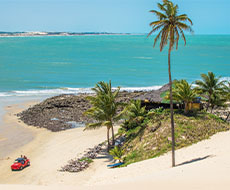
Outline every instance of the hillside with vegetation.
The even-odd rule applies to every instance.
[[[175,149],[182,148],[206,139],[219,132],[230,130],[230,125],[228,120],[230,111],[228,107],[229,105],[229,82],[221,80],[213,72],[208,72],[208,74],[201,74],[202,80],[195,81],[197,86],[195,88],[185,80],[175,80],[173,84],[172,95],[173,100],[180,104],[181,104],[181,109],[174,110],[174,128],[173,133],[175,136]],[[124,121],[119,130],[119,135],[127,140],[119,148],[116,148],[117,155],[120,155],[119,161],[123,160],[126,165],[139,161],[159,156],[171,150],[173,141],[172,136],[171,119],[170,110],[162,107],[148,111],[142,105],[140,99],[129,103],[123,111]],[[189,104],[197,103],[197,97],[198,97],[203,101],[198,103],[204,105],[197,109],[189,108]],[[218,114],[212,110],[225,110],[225,114]],[[169,100],[169,92],[165,92],[165,99]],[[124,153],[121,157],[121,152]]]
[[[142,121],[138,123],[137,120],[133,119],[124,123],[119,131],[119,135],[126,137],[126,141],[122,147],[122,149],[124,152],[123,159],[126,165],[139,161],[156,157],[161,155],[171,150],[171,135],[170,110],[164,110],[160,108],[160,109],[153,110],[147,113],[145,117]],[[205,139],[207,139],[218,132],[227,131],[230,129],[230,124],[218,117],[205,111],[203,111],[190,115],[186,115],[179,111],[176,111],[174,116],[175,126],[175,148],[177,149],[191,145]]]

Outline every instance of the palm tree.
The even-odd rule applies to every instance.
[[[124,149],[123,151],[121,147],[117,146],[115,146],[115,148],[109,151],[110,155],[112,155],[115,160],[119,160],[119,163],[123,162],[122,161],[122,156],[123,156],[125,152]]]
[[[210,105],[211,101],[213,94],[222,93],[224,88],[224,83],[227,81],[220,81],[220,76],[218,77],[217,78],[213,72],[208,72],[208,74],[201,74],[201,76],[202,80],[199,80],[195,81],[196,85],[199,85],[196,88],[196,89],[201,95],[205,95],[205,93],[208,97],[207,111],[206,109],[207,112]]]
[[[147,111],[145,109],[145,105],[143,108],[141,105],[141,101],[139,100],[131,100],[130,102],[124,109],[120,114],[123,119],[125,119],[124,123],[120,126],[127,131],[131,129],[135,128],[141,124],[145,118]]]
[[[186,80],[179,80],[174,82],[174,86],[172,90],[173,101],[174,100],[179,102],[183,102],[185,106],[184,108],[184,112],[187,113],[188,111],[188,104],[192,102],[197,96],[196,91],[193,89],[191,83],[190,86]],[[168,95],[167,94],[166,99],[169,99]]]
[[[170,60],[171,52],[173,49],[175,45],[177,50],[178,46],[178,42],[181,34],[183,40],[184,40],[186,46],[186,40],[184,32],[184,30],[191,32],[192,32],[192,27],[186,24],[187,20],[192,26],[192,22],[190,18],[185,14],[178,15],[178,5],[174,5],[171,1],[167,0],[163,0],[163,4],[157,3],[158,7],[160,11],[153,10],[149,11],[153,13],[157,16],[158,20],[151,22],[150,25],[152,29],[148,35],[149,36],[153,33],[157,31],[159,31],[159,32],[155,38],[154,43],[154,47],[159,39],[161,39],[160,42],[160,51],[162,51],[165,46],[169,43],[168,56],[168,71],[169,75],[170,93],[170,104],[171,120],[172,142],[172,165],[174,168],[175,164],[175,147],[174,126],[173,111],[172,90],[171,68]]]
[[[131,100],[131,101],[125,108],[122,113],[124,116],[122,117],[126,117],[129,121],[131,119],[135,119],[141,121],[143,120],[147,112],[146,113],[145,107],[142,107],[141,105],[141,101],[139,100]]]
[[[225,88],[224,89],[226,96],[226,100],[229,101],[230,101],[230,82],[226,82]],[[226,121],[227,121],[230,115],[230,111],[229,111],[225,120]]]
[[[211,113],[212,113],[214,108],[217,107],[215,108],[222,107],[227,107],[227,105],[225,104],[227,100],[227,97],[222,93],[215,93],[213,94],[212,95],[210,101]]]
[[[96,123],[88,123],[85,129],[94,129],[99,127],[106,126],[107,128],[107,133],[108,149],[110,149],[109,136],[109,132],[111,128],[112,132],[112,143],[114,146],[114,130],[113,125],[117,118],[118,120],[117,114],[117,110],[120,105],[120,103],[116,102],[116,99],[119,93],[120,89],[120,87],[119,87],[114,91],[112,91],[111,82],[110,80],[109,83],[103,82],[98,82],[94,88],[91,89],[96,93],[96,96],[90,96],[86,98],[91,102],[92,106],[92,107],[88,109],[85,113],[87,115],[95,119]]]

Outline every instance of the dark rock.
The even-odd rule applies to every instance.
[[[90,108],[91,106],[89,102],[86,98],[90,94],[82,94],[78,95],[61,95],[49,98],[42,102],[23,111],[17,115],[23,122],[29,125],[41,128],[45,128],[54,132],[74,128],[67,122],[71,122],[82,123],[80,122],[87,123],[94,122],[93,119],[84,115],[84,112]],[[119,96],[117,99],[118,102],[128,103],[132,99],[144,93],[145,92],[120,92]],[[118,111],[122,111],[121,107]]]
[[[90,164],[89,159],[94,159],[98,156],[97,155],[101,153],[103,149],[102,150],[103,145],[102,144],[98,144],[100,145],[93,147],[95,148],[90,148],[81,158],[73,159],[70,160],[67,165],[63,166],[59,171],[64,172],[79,172],[89,167]]]

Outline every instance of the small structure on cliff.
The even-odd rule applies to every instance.
[[[134,98],[136,100],[141,100],[143,106],[146,106],[147,111],[148,110],[157,108],[161,107],[166,108],[170,108],[170,102],[169,100],[165,100],[164,97],[166,94],[168,90],[169,92],[170,87],[169,83],[163,86],[159,89],[158,90],[154,90],[146,92],[143,94]],[[181,105],[178,103],[174,102],[173,105],[174,108],[179,108]]]

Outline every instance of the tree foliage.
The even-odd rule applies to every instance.
[[[188,111],[188,104],[193,102],[193,101],[197,96],[196,91],[191,87],[193,86],[186,81],[187,80],[181,79],[183,80],[176,81],[172,84],[174,84],[172,91],[173,100],[184,104],[185,105],[184,110],[185,113],[189,112]],[[169,93],[167,93],[165,99],[169,99]]]
[[[123,128],[127,131],[131,129],[133,129],[141,124],[145,118],[147,111],[145,109],[145,105],[143,108],[141,105],[141,101],[139,100],[131,100],[131,101],[125,108],[121,113],[126,120],[125,121],[122,125]]]
[[[156,44],[159,39],[160,41],[160,51],[162,51],[165,46],[169,43],[168,56],[168,71],[169,75],[170,93],[170,105],[171,119],[172,141],[172,166],[175,166],[175,153],[174,148],[175,150],[174,127],[173,109],[172,90],[171,68],[170,58],[171,54],[171,51],[175,45],[177,50],[178,46],[178,43],[181,35],[183,40],[186,46],[186,40],[184,32],[185,31],[193,32],[191,27],[187,22],[191,24],[192,25],[193,24],[190,18],[185,14],[178,15],[178,5],[174,5],[171,1],[167,0],[163,0],[163,4],[159,3],[157,5],[160,11],[154,10],[149,11],[154,14],[157,18],[158,20],[151,22],[150,25],[152,29],[148,35],[149,36],[153,33],[159,31],[159,32],[155,38],[153,48]]]
[[[115,160],[119,160],[119,162],[122,162],[122,157],[124,154],[124,150],[122,150],[122,148],[118,146],[115,146],[115,148],[110,150],[109,154],[110,152],[110,156],[111,154]]]
[[[185,14],[178,15],[178,5],[174,5],[171,1],[167,0],[163,0],[163,4],[159,3],[157,5],[160,11],[154,10],[149,11],[154,14],[157,18],[158,20],[151,22],[150,25],[152,29],[148,35],[149,36],[153,33],[159,31],[159,32],[155,38],[154,43],[154,48],[159,38],[160,40],[160,51],[162,51],[164,47],[168,44],[168,40],[170,44],[170,50],[172,49],[175,44],[176,46],[176,50],[178,47],[178,43],[181,35],[185,45],[186,45],[186,40],[184,32],[185,31],[193,32],[193,31],[190,25],[186,24],[187,22],[191,24],[192,25],[193,24],[190,18]]]
[[[207,111],[210,105],[210,104],[215,102],[215,98],[216,99],[222,95],[223,95],[224,91],[224,83],[227,81],[222,81],[220,80],[221,76],[217,77],[216,76],[213,72],[208,72],[208,74],[201,74],[201,76],[202,80],[196,80],[195,82],[197,86],[195,89],[196,89],[197,93],[201,94],[202,95],[206,95],[208,96],[208,100]]]
[[[88,96],[87,98],[93,106],[84,113],[96,120],[96,122],[87,124],[86,128],[84,129],[94,129],[99,127],[106,126],[107,128],[107,133],[108,147],[110,147],[109,138],[109,130],[112,129],[112,133],[113,145],[114,143],[114,137],[113,126],[114,122],[118,120],[119,119],[117,113],[118,108],[121,104],[116,101],[116,99],[118,96],[120,90],[119,86],[116,90],[112,91],[111,81],[108,83],[101,81],[96,84],[94,88],[91,89],[97,94],[94,96]]]

